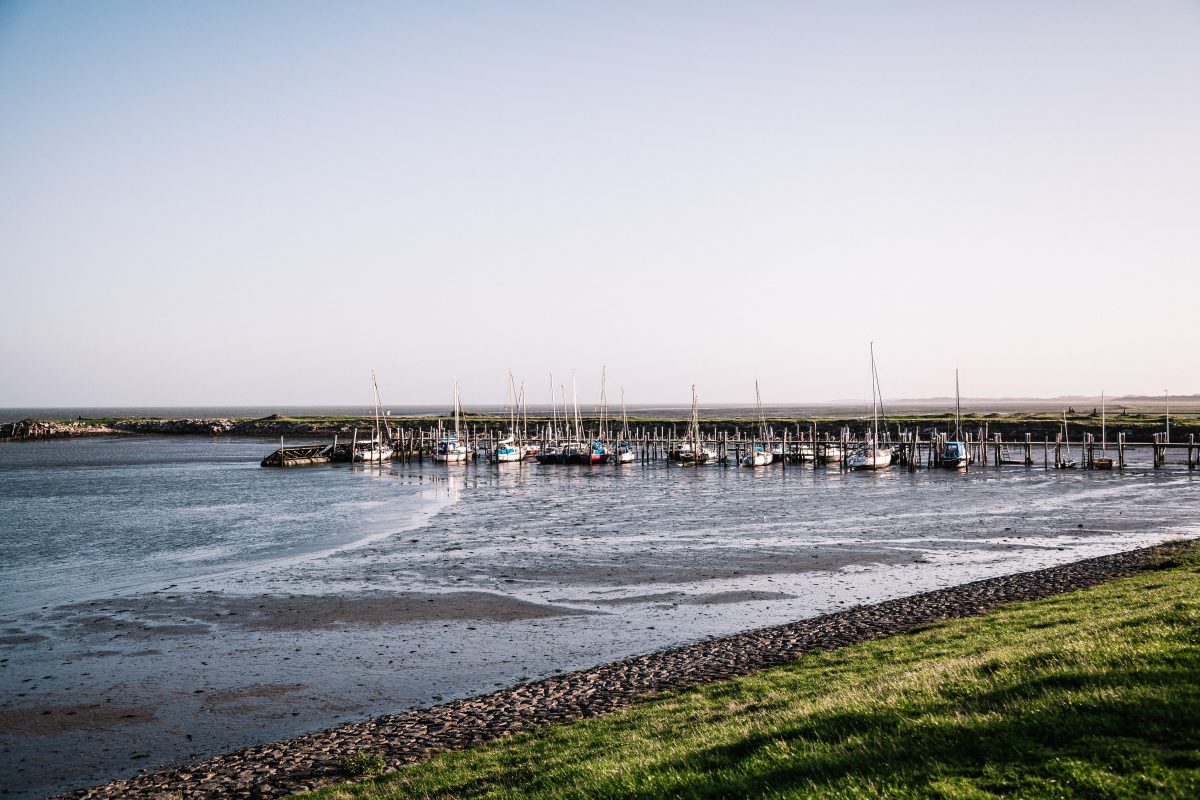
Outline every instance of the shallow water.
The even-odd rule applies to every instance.
[[[348,721],[673,645],[984,577],[1033,569],[1200,532],[1196,511],[1200,477],[1179,471],[1127,474],[1029,469],[855,473],[809,468],[685,468],[664,464],[595,467],[392,464],[381,470],[330,466],[275,471],[257,466],[272,442],[181,437],[100,439],[8,445],[0,470],[0,786],[35,796]]]

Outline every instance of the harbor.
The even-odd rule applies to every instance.
[[[757,452],[771,455],[751,466],[811,466],[843,471],[853,469],[849,455],[862,450],[872,435],[857,421],[773,421],[665,422],[616,430],[600,416],[581,419],[567,431],[551,420],[535,418],[516,428],[497,421],[462,424],[460,433],[442,424],[424,427],[384,421],[377,431],[352,427],[349,436],[326,443],[282,445],[261,460],[264,467],[290,467],[329,463],[381,463],[395,460],[407,464],[438,460],[438,450],[449,438],[461,446],[459,462],[498,465],[531,461],[543,464],[634,465],[666,460],[697,467],[746,465],[746,457]],[[1200,442],[1191,431],[1172,441],[1164,430],[1134,434],[1119,429],[1110,435],[1091,417],[1060,424],[1056,434],[991,432],[992,423],[983,422],[974,431],[954,433],[931,425],[899,424],[886,427],[878,442],[890,452],[888,464],[911,470],[926,468],[1034,467],[1046,469],[1197,469],[1200,465]],[[569,458],[564,452],[588,447],[600,457],[583,460]],[[681,451],[711,453],[708,459],[680,458]],[[520,457],[500,458],[496,452],[508,444]],[[950,458],[947,443],[958,443]],[[1011,431],[1019,422],[1003,425]],[[1195,427],[1193,417],[1184,426]]]

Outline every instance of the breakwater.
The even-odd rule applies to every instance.
[[[638,697],[734,678],[793,661],[807,653],[840,648],[872,639],[903,633],[931,623],[981,614],[1004,604],[1041,599],[1156,568],[1188,544],[1170,543],[1079,561],[1045,569],[997,577],[653,653],[540,680],[480,696],[347,725],[182,766],[61,795],[79,799],[194,797],[275,798],[326,784],[341,778],[342,759],[361,751],[380,755],[393,768],[445,751],[460,750],[540,726],[599,716],[627,707]]]

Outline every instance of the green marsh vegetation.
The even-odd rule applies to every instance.
[[[657,696],[605,718],[545,728],[461,753],[445,754],[364,784],[332,787],[307,796],[323,800],[412,798],[809,797],[989,798],[998,797],[1121,798],[1200,796],[1200,555],[1194,545],[1156,571],[1043,601],[1010,606],[981,617],[948,622],[834,652],[809,655],[788,666],[694,690]]]

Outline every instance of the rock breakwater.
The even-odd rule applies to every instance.
[[[1035,600],[1091,586],[1153,568],[1190,543],[1174,543],[1129,551],[1040,570],[994,578],[860,607],[828,615],[675,648],[552,677],[484,695],[354,723],[181,766],[62,795],[71,798],[275,798],[340,780],[340,762],[357,751],[381,755],[391,768],[418,761],[442,751],[459,750],[548,724],[599,716],[628,706],[638,696],[690,687],[741,676],[790,662],[810,652],[830,650],[905,632],[930,623],[977,615],[1008,603]]]

